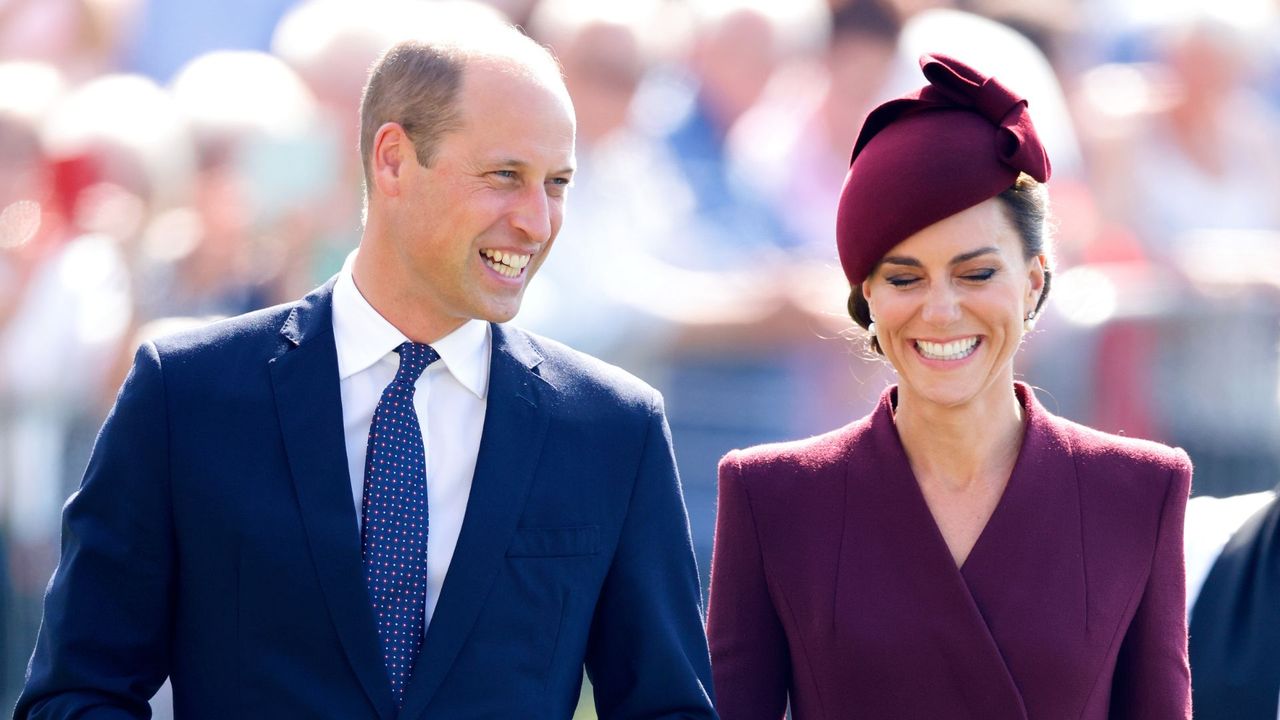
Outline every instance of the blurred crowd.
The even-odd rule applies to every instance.
[[[621,365],[664,391],[702,572],[709,566],[717,458],[731,448],[825,431],[866,414],[893,373],[870,355],[844,311],[848,292],[833,243],[835,207],[854,137],[869,108],[918,84],[917,57],[935,51],[955,55],[1025,95],[1053,162],[1057,273],[1047,315],[1020,355],[1020,374],[1039,389],[1049,410],[1096,427],[1185,446],[1196,465],[1195,494],[1224,495],[1272,487],[1280,477],[1280,12],[1275,0],[628,0],[494,0],[487,4],[440,0],[0,0],[0,648],[0,704],[12,703],[34,638],[41,595],[57,558],[60,506],[77,485],[93,441],[139,342],[170,330],[300,297],[335,273],[360,237],[362,198],[356,124],[365,70],[385,46],[427,30],[446,13],[501,13],[556,51],[578,113],[578,168],[563,230],[515,322]]]

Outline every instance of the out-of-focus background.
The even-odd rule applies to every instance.
[[[579,170],[562,234],[515,321],[623,366],[664,391],[705,583],[715,522],[715,462],[729,448],[823,432],[866,414],[893,374],[869,354],[844,311],[847,291],[833,245],[834,209],[853,140],[868,109],[922,82],[915,60],[926,50],[953,54],[1026,95],[1053,161],[1057,272],[1047,314],[1019,357],[1019,371],[1054,412],[1106,430],[1185,446],[1196,465],[1195,494],[1223,495],[1272,487],[1280,476],[1280,406],[1277,365],[1280,308],[1280,3],[1275,0],[684,0],[494,0],[488,4],[416,0],[0,0],[0,671],[0,708],[16,698],[39,620],[41,595],[57,560],[61,504],[78,484],[95,436],[138,343],[148,337],[301,296],[334,273],[360,236],[361,187],[356,128],[360,92],[367,66],[389,43],[425,32],[449,13],[500,12],[558,53],[577,109]]]

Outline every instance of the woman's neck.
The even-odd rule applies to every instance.
[[[1022,442],[1025,412],[1010,384],[1006,392],[992,392],[959,406],[942,406],[914,396],[900,387],[895,421],[899,435],[913,471],[920,482],[942,483],[949,490],[962,492],[977,482],[1005,482],[1012,470]]]

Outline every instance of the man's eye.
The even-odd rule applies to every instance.
[[[513,170],[499,170],[494,172],[494,174],[504,179],[514,179],[518,177],[517,171]]]

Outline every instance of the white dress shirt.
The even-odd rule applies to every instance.
[[[1188,503],[1185,516],[1184,547],[1188,590],[1187,611],[1189,619],[1202,587],[1222,551],[1233,535],[1255,514],[1275,497],[1273,490],[1256,493],[1219,498],[1208,496],[1202,496],[1191,499]]]
[[[429,625],[458,540],[470,492],[485,417],[490,364],[491,335],[487,322],[472,320],[431,345],[440,356],[416,381],[414,402],[424,440],[429,520],[427,559],[427,585],[424,629]],[[355,285],[351,271],[353,252],[338,276],[332,295],[332,316],[337,355],[347,458],[356,517],[360,523],[367,442],[374,411],[385,387],[393,380],[400,364],[395,348],[408,339],[370,305]]]

